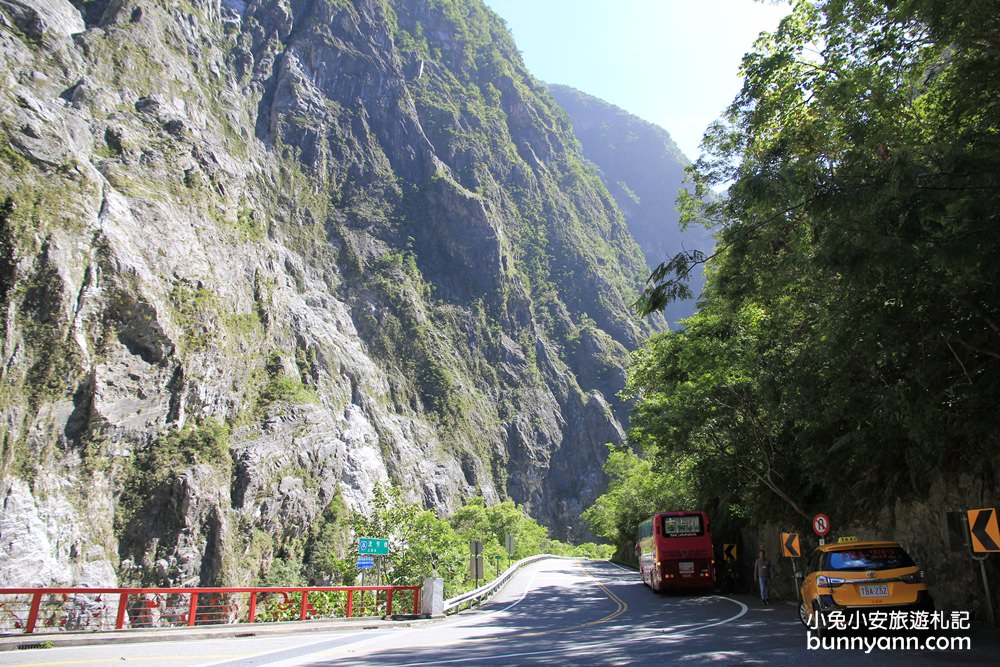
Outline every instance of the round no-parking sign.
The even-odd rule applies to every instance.
[[[812,521],[812,526],[814,531],[818,536],[823,537],[829,533],[830,529],[830,520],[826,515],[821,513],[815,516]]]

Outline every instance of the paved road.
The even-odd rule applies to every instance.
[[[155,665],[166,667],[274,667],[374,665],[629,665],[697,664],[838,665],[848,662],[858,665],[906,664],[910,665],[995,664],[1000,660],[1000,646],[995,635],[973,638],[973,650],[941,652],[894,650],[854,651],[809,649],[793,605],[778,604],[764,608],[746,596],[658,596],[641,584],[635,573],[604,562],[549,560],[527,567],[485,607],[442,621],[401,629],[384,629],[348,632],[299,633],[295,635],[47,649],[28,652],[0,653],[0,665],[25,667]]]

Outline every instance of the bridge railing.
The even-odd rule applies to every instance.
[[[0,588],[0,633],[17,633],[123,630],[134,628],[168,628],[261,622],[302,621],[311,619],[392,615],[395,609],[416,614],[420,612],[420,586],[351,586],[346,587],[216,588]]]

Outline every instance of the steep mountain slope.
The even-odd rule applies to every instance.
[[[675,200],[683,185],[685,167],[690,163],[675,144],[667,131],[602,100],[566,86],[552,85],[549,91],[570,116],[575,134],[581,143],[586,157],[598,166],[603,181],[624,213],[630,231],[640,246],[651,270],[683,249],[710,253],[714,243],[711,231],[703,227],[679,228]],[[671,303],[664,312],[671,325],[693,313],[698,295],[704,283],[700,266],[689,284],[695,298]]]
[[[0,371],[0,442],[2,446],[0,581],[10,584],[146,582],[247,583],[270,568],[276,557],[295,564],[344,506],[363,510],[375,482],[392,479],[410,498],[444,512],[475,493],[522,502],[560,537],[579,535],[578,511],[600,492],[606,441],[621,441],[623,408],[614,401],[628,352],[648,330],[627,309],[647,270],[618,206],[581,154],[563,112],[524,67],[502,22],[476,0],[223,0],[0,0],[0,200],[0,313],[3,319]]]

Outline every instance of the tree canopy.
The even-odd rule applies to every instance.
[[[706,132],[702,156],[689,171],[695,191],[679,200],[686,222],[717,227],[717,252],[711,259],[681,254],[659,268],[638,305],[644,313],[657,310],[680,290],[692,264],[706,260],[709,278],[699,312],[679,331],[656,335],[635,357],[629,386],[637,397],[632,441],[654,443],[661,468],[679,457],[690,457],[703,471],[701,492],[738,489],[744,502],[760,507],[776,504],[802,517],[819,504],[851,511],[923,490],[932,475],[966,474],[993,480],[1000,464],[996,404],[1000,391],[1000,95],[1000,15],[991,1],[952,3],[939,0],[800,0],[774,33],[762,35],[743,62],[744,86],[724,117]],[[728,184],[725,197],[708,196]]]

